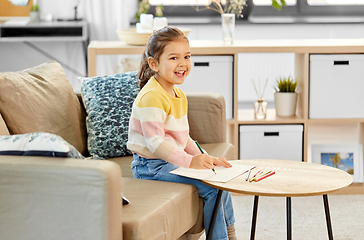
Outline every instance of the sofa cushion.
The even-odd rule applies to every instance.
[[[139,91],[139,87],[137,81],[137,72],[124,73],[108,76],[84,78],[81,84],[81,92],[87,114],[86,121],[88,136],[88,149],[92,157],[98,159],[105,159],[122,156],[131,155],[131,153],[127,148],[126,143],[128,139],[128,130],[129,120],[131,113],[132,105]]]
[[[42,156],[59,157],[74,158],[85,159],[73,146],[68,143],[62,138],[56,135],[48,133],[37,132],[35,133],[22,134],[16,135],[0,136],[0,155],[6,155],[29,156]]]
[[[5,122],[4,121],[1,114],[0,115],[0,135],[10,135],[10,134],[7,127]]]
[[[86,146],[86,132],[84,120],[85,118],[82,114],[81,105],[77,98],[67,77],[60,64],[54,61],[51,61],[32,68],[17,72],[6,72],[0,73],[0,111],[8,127],[10,134],[21,134],[33,132],[46,132],[55,134],[60,136],[76,148],[79,152],[84,153]]]
[[[131,204],[124,205],[122,209],[123,218],[122,216],[123,239],[153,240],[166,239],[178,239],[184,233],[196,224],[200,210],[198,191],[196,187],[192,185],[186,184],[167,182],[126,178],[122,177],[122,190],[124,195],[130,200]],[[199,220],[202,222],[202,218]],[[201,227],[199,230],[202,231]]]

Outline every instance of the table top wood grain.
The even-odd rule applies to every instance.
[[[245,173],[236,178],[224,183],[219,182],[203,181],[208,185],[224,190],[237,193],[261,196],[290,197],[311,196],[328,194],[345,188],[352,183],[352,176],[346,172],[336,168],[314,163],[285,160],[253,159],[255,160],[236,160],[231,162],[236,164],[251,165],[256,166],[251,172],[251,176],[260,169],[264,171],[273,170],[275,174],[257,182],[253,181],[253,182],[246,181],[247,173]]]

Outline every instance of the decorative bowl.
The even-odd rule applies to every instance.
[[[152,33],[138,33],[136,32],[136,28],[129,28],[131,29],[116,30],[117,33],[120,39],[130,45],[134,45],[139,46],[145,45],[149,40],[149,39],[152,35]],[[180,28],[184,33],[187,36],[190,31],[191,30],[186,28],[184,29]]]

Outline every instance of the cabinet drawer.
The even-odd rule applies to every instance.
[[[309,98],[309,117],[314,119],[321,118],[364,118],[364,96],[363,92],[364,86],[364,54],[330,54],[324,55],[317,54],[313,55],[310,55],[310,74],[309,87],[310,91]]]
[[[239,131],[240,146],[239,159],[270,159],[293,160],[302,161],[303,157],[302,153],[303,151],[303,125],[241,125]]]
[[[192,56],[191,59],[192,68],[190,73],[183,84],[179,86],[184,92],[212,92],[221,94],[225,98],[226,108],[226,119],[233,119],[233,56],[226,55],[224,56]]]

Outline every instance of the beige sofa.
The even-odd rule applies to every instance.
[[[0,156],[0,232],[3,239],[55,239],[139,239],[197,239],[202,233],[202,202],[195,187],[191,185],[133,179],[130,167],[132,156],[121,157],[104,160],[87,160],[41,157]],[[50,62],[19,72],[0,73],[0,135],[19,134],[33,132],[50,132],[60,136],[77,148],[82,154],[87,155],[86,113],[80,97],[74,93],[60,65],[55,62]],[[191,137],[200,142],[202,147],[212,156],[224,156],[228,159],[234,159],[234,146],[226,142],[225,105],[223,97],[217,94],[199,93],[188,94],[189,108],[188,116],[190,125]],[[122,206],[121,192],[131,203]]]

